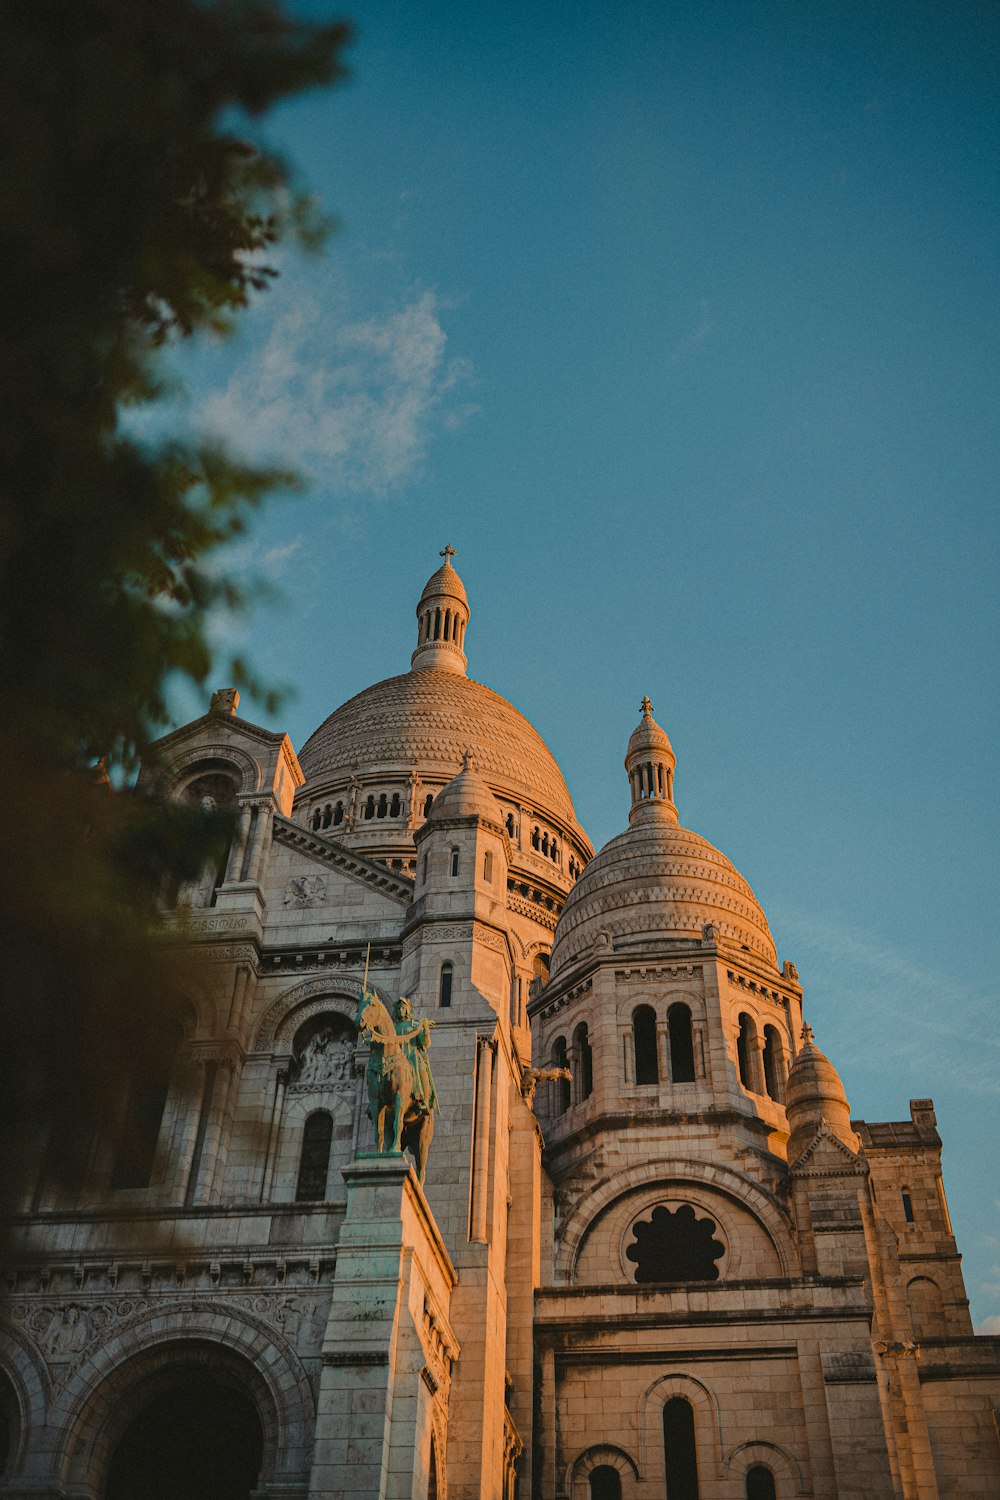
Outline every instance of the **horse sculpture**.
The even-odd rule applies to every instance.
[[[405,1146],[413,1153],[419,1183],[424,1183],[428,1150],[433,1136],[436,1095],[428,1061],[424,1055],[430,1041],[430,1022],[425,1019],[411,1025],[409,1000],[400,996],[398,1024],[375,992],[365,991],[359,1003],[357,1021],[359,1032],[372,1046],[366,1072],[369,1103],[367,1112],[373,1123],[379,1152],[401,1153]],[[386,1122],[391,1110],[392,1141],[386,1145]]]

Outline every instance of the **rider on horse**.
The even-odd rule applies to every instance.
[[[408,996],[400,995],[397,1003],[394,1024],[403,1052],[412,1066],[414,1075],[413,1104],[423,1113],[430,1114],[438,1102],[427,1052],[430,1042],[430,1021],[425,1018],[415,1025],[412,1015],[412,1005]]]

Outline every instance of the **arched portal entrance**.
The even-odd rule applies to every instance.
[[[250,1393],[228,1370],[181,1360],[140,1382],[129,1404],[129,1415],[112,1448],[103,1500],[248,1500],[257,1485],[263,1455],[263,1432],[256,1405]]]

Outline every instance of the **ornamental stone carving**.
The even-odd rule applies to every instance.
[[[317,874],[288,879],[282,904],[298,909],[316,907],[324,904],[326,897],[326,878]]]
[[[312,1037],[303,1051],[299,1072],[292,1089],[314,1090],[318,1088],[336,1087],[351,1083],[354,1075],[353,1064],[354,1045],[350,1037],[343,1034],[339,1036],[329,1027],[324,1027]]]

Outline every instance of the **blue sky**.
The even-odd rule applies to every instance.
[[[946,1181],[976,1319],[1000,1332],[1000,1185],[995,1167],[1000,1080],[997,1010],[997,489],[1000,13],[993,4],[832,2],[463,4],[358,0],[350,84],[290,105],[263,126],[341,223],[322,260],[282,259],[282,280],[248,314],[236,339],[182,361],[191,395],[177,419],[216,431],[242,452],[294,462],[312,481],[306,496],[275,500],[229,566],[276,582],[281,598],[217,629],[221,660],[233,645],[291,691],[279,722],[297,745],[345,697],[409,665],[417,594],[447,541],[471,596],[470,673],[513,699],[553,747],[595,846],[623,828],[628,800],[621,758],[645,691],[675,744],[681,820],[720,845],[756,888],[782,956],[797,963],[818,1042],[840,1067],[856,1115],[905,1119],[910,1096],[933,1096],[946,1146]]]

